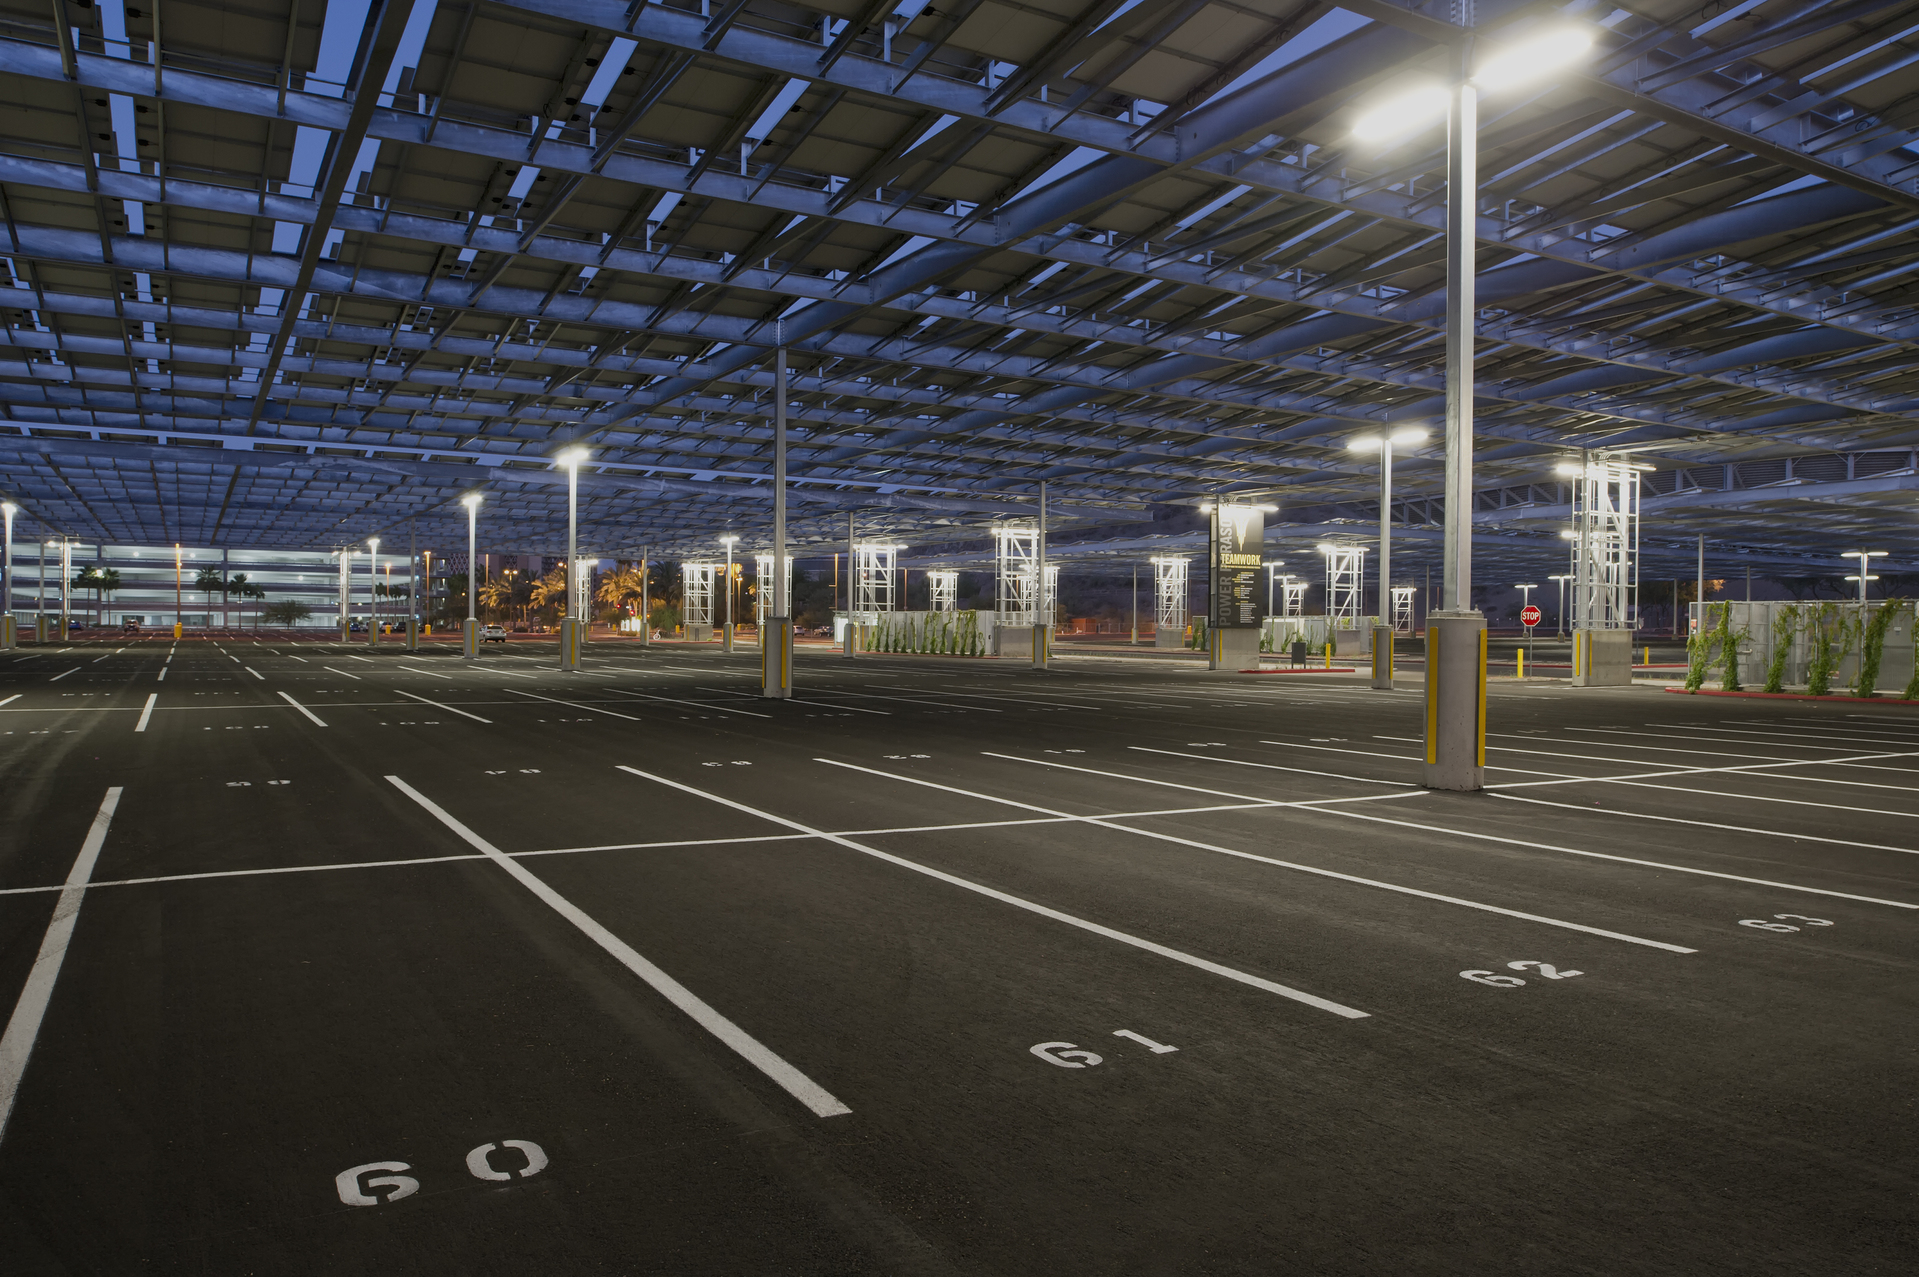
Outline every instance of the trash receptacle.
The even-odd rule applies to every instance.
[[[1295,667],[1301,667],[1305,665],[1307,658],[1307,646],[1303,638],[1295,638],[1291,644],[1290,651],[1292,663]]]

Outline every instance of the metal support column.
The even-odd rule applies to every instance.
[[[858,629],[855,608],[855,579],[857,572],[857,548],[855,542],[854,515],[849,511],[847,520],[846,585],[846,609],[842,656],[848,658],[854,657],[858,641]]]
[[[17,623],[14,610],[13,587],[13,523],[18,508],[13,502],[0,502],[0,515],[4,516],[4,557],[0,559],[0,650],[14,650],[17,646]]]
[[[1394,614],[1391,584],[1391,532],[1390,528],[1393,440],[1389,430],[1383,433],[1380,441],[1379,528],[1377,583],[1378,607],[1371,641],[1372,653],[1372,688],[1380,690],[1394,690]]]
[[[786,544],[787,474],[788,358],[783,343],[783,323],[776,325],[774,441],[773,600],[768,609],[770,616],[761,624],[762,694],[765,698],[784,699],[792,696],[792,651],[793,631],[790,602],[791,569]],[[763,580],[760,587],[763,599],[767,586]]]
[[[1462,41],[1449,105],[1446,216],[1446,430],[1442,610],[1429,613],[1427,629],[1425,786],[1462,792],[1482,789],[1484,783],[1485,619],[1472,605],[1471,571],[1476,235],[1477,207],[1477,91],[1470,79],[1472,41]]]
[[[1054,617],[1052,592],[1046,587],[1050,584],[1046,564],[1047,511],[1048,485],[1043,480],[1040,485],[1039,512],[1035,544],[1036,582],[1038,598],[1032,633],[1032,668],[1045,670],[1050,654],[1050,641]]]

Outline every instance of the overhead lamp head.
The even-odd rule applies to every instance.
[[[0,502],[0,513],[10,517],[18,511],[18,506],[11,502]]]
[[[1512,588],[1526,589],[1539,588],[1537,583],[1516,583]]]
[[[1369,453],[1378,451],[1382,443],[1381,437],[1377,435],[1363,435],[1355,438],[1348,443],[1348,450],[1356,452]]]
[[[372,550],[376,552],[380,542],[380,538],[376,536],[367,539],[367,543]]]
[[[482,493],[469,493],[461,499],[461,503],[470,510],[475,510],[482,504],[484,499]]]
[[[588,450],[584,447],[574,446],[561,451],[555,458],[556,463],[570,468],[575,468],[586,461],[590,455]]]
[[[1495,52],[1484,58],[1473,76],[1473,83],[1483,91],[1496,91],[1516,87],[1536,80],[1585,56],[1592,48],[1593,38],[1589,30],[1574,25],[1554,29]]]
[[[717,538],[724,544],[730,546],[738,541],[739,537],[734,534],[726,534]]]
[[[1391,442],[1397,445],[1424,442],[1429,436],[1429,432],[1425,427],[1415,426],[1397,427],[1389,437]]]
[[[1569,541],[1577,539],[1577,533],[1571,530],[1562,530],[1559,534],[1561,538]]]
[[[1352,135],[1357,141],[1378,143],[1394,140],[1419,130],[1444,117],[1449,103],[1449,94],[1443,86],[1426,85],[1389,100],[1362,115],[1354,124]]]
[[[1563,476],[1577,476],[1582,473],[1583,467],[1580,463],[1570,460],[1564,460],[1554,465],[1554,473]]]

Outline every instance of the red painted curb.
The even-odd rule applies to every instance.
[[[1796,693],[1775,693],[1744,691],[1731,691],[1701,688],[1690,693],[1681,686],[1662,689],[1670,694],[1697,695],[1732,698],[1775,699],[1876,705],[1894,707],[1919,708],[1919,701],[1877,696],[1870,698],[1834,695],[1815,696]]]
[[[1358,673],[1357,667],[1301,667],[1299,668],[1270,668],[1240,669],[1239,673],[1284,675]]]

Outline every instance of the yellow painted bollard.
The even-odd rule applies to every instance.
[[[1522,680],[1525,676],[1525,653],[1523,649],[1517,652],[1517,678]]]
[[[1329,670],[1333,667],[1333,645],[1329,642],[1325,647],[1325,668]]]
[[[1643,665],[1650,667],[1650,650],[1649,645],[1644,648]]]

